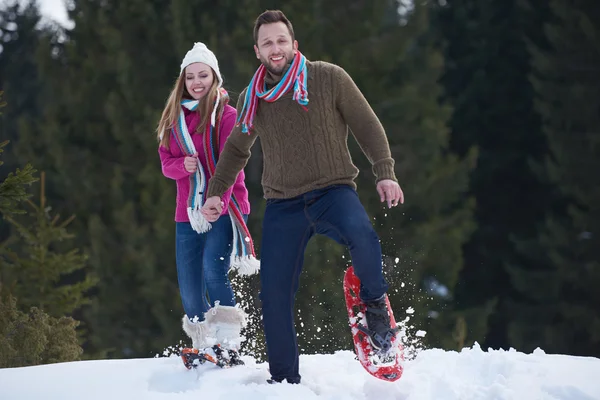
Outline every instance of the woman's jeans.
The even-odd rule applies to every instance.
[[[233,232],[232,223],[229,215],[222,215],[216,222],[212,223],[212,227],[208,232],[199,234],[193,230],[189,222],[176,222],[176,260],[179,288],[184,310],[189,319],[197,318],[204,321],[204,313],[218,301],[225,306],[235,306],[235,298],[228,275],[232,246]],[[244,216],[245,221],[248,216]]]

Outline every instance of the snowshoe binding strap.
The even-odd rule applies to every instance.
[[[186,368],[189,369],[195,368],[199,365],[203,364],[208,361],[212,363],[217,364],[217,360],[209,354],[205,353],[200,353],[197,349],[191,348],[185,348],[181,350],[180,355]]]
[[[218,345],[214,345],[213,347],[201,352],[197,349],[191,348],[183,348],[179,353],[186,368],[191,369],[208,362],[212,363],[221,368],[227,368],[239,365],[244,365],[244,362],[240,358],[238,353],[233,350],[224,350]]]
[[[218,345],[216,345],[212,348],[215,353],[218,361],[219,360],[224,363],[228,366],[244,365],[244,362],[241,360],[237,351],[229,349],[225,350]]]
[[[375,353],[382,355],[389,353],[392,348],[392,342],[396,335],[400,329],[399,327],[391,328],[384,332],[379,333],[371,330],[361,325],[358,325],[357,328],[368,336],[371,344]]]

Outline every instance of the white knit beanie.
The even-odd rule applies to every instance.
[[[211,50],[209,50],[205,44],[200,42],[196,42],[191,50],[187,52],[180,66],[180,75],[188,65],[199,62],[203,63],[211,67],[215,73],[218,81],[217,88],[217,95],[211,118],[211,123],[214,127],[217,108],[220,98],[220,89],[222,86],[223,82],[219,67],[217,58]]]

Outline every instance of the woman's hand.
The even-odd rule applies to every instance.
[[[195,154],[192,156],[186,156],[184,160],[184,166],[186,171],[190,173],[195,173],[198,167],[198,156],[199,155]]]

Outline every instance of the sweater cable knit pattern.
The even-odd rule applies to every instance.
[[[334,64],[318,61],[313,62],[307,61],[307,84],[311,99],[308,112],[293,100],[291,90],[274,103],[259,101],[253,128],[250,134],[242,133],[240,126],[236,126],[229,137],[217,165],[217,169],[208,186],[208,196],[221,196],[234,182],[237,175],[245,166],[250,156],[250,149],[258,136],[264,153],[262,183],[265,199],[277,199],[290,198],[334,184],[346,184],[356,188],[354,181],[359,171],[353,163],[348,146],[348,135],[349,129],[372,165],[376,180],[390,179],[397,181],[394,172],[394,163],[383,127],[363,95],[345,70]],[[237,107],[240,112],[247,89],[240,96]],[[269,86],[278,82],[269,76],[265,80]]]

